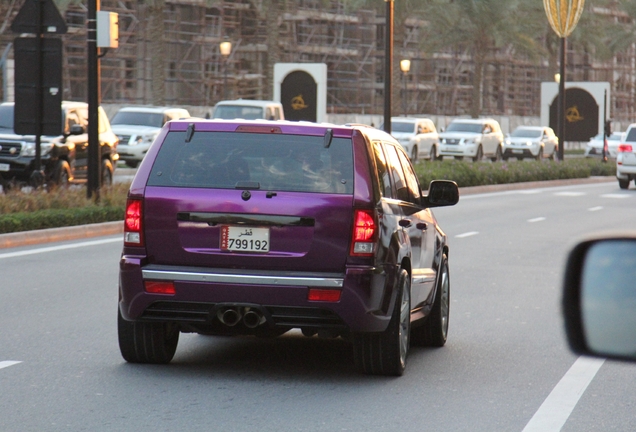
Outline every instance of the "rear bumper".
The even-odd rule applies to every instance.
[[[120,310],[125,320],[170,321],[201,328],[219,326],[216,313],[219,308],[229,305],[249,305],[260,309],[268,319],[264,326],[287,328],[341,329],[356,332],[377,332],[385,330],[390,320],[390,312],[394,300],[389,275],[396,275],[395,269],[391,268],[381,270],[371,267],[348,267],[343,274],[327,274],[261,271],[257,272],[220,270],[201,268],[150,266],[142,266],[143,257],[123,256],[120,263]],[[173,281],[176,293],[172,295],[152,294],[144,291],[144,280]],[[339,302],[320,302],[308,300],[309,288],[342,290]]]

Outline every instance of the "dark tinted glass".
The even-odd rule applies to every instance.
[[[415,127],[415,123],[411,122],[405,122],[393,121],[392,120],[391,125],[392,132],[399,132],[414,133]]]
[[[185,142],[186,132],[170,132],[160,150],[147,185],[161,186],[219,188],[241,188],[258,186],[261,190],[353,194],[353,167],[351,139],[334,138],[329,148],[324,148],[324,137],[274,134],[224,132],[195,132],[190,142]]]
[[[521,137],[532,138],[541,137],[542,135],[542,130],[533,129],[517,128],[511,135],[511,137]]]
[[[164,118],[162,113],[130,112],[120,111],[114,117],[111,122],[111,125],[125,124],[126,125],[136,125],[158,127],[158,128],[162,127]]]
[[[255,107],[235,105],[221,105],[216,108],[214,114],[214,118],[223,119],[249,119],[247,120],[263,119],[263,108],[259,107]]]
[[[455,122],[451,122],[446,130],[448,132],[463,132],[482,133],[482,125],[477,123],[469,123]]]
[[[14,105],[4,105],[0,107],[0,128],[10,129],[13,130],[14,124]]]
[[[374,155],[378,174],[380,190],[383,196],[388,198],[392,198],[392,193],[390,176],[387,168],[387,164],[385,156],[382,147],[381,143],[376,141],[373,144]]]
[[[636,141],[636,127],[632,127],[634,128],[631,128],[625,140],[631,142]]]

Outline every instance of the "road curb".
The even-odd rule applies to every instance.
[[[110,222],[77,226],[46,229],[4,234],[0,235],[0,249],[38,244],[71,240],[119,234],[123,232],[123,221]]]
[[[551,180],[544,181],[526,182],[505,184],[468,187],[460,188],[460,196],[465,195],[470,195],[484,193],[513,190],[536,189],[540,188],[588,184],[614,182],[617,180],[614,176],[598,176],[594,177],[575,179]]]

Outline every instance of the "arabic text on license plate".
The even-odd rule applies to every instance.
[[[220,250],[254,252],[258,252],[265,253],[269,251],[269,228],[260,228],[231,226],[222,226],[221,231]]]
[[[11,165],[2,163],[1,165],[0,163],[0,171],[5,172],[9,171]]]

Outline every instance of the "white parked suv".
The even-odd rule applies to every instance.
[[[466,157],[470,157],[474,161],[480,161],[484,156],[489,158],[493,161],[498,161],[502,159],[503,153],[503,144],[504,138],[499,123],[493,119],[486,118],[486,119],[453,119],[444,132],[439,133],[440,145],[439,155],[444,156],[452,156],[460,160]]]
[[[618,151],[616,159],[616,176],[621,189],[629,189],[629,182],[636,179],[636,123],[632,123],[626,130],[625,137],[618,147]]]
[[[144,157],[150,146],[159,133],[164,124],[168,121],[192,117],[186,109],[166,107],[123,107],[114,116],[111,121],[112,130],[118,136],[120,141],[118,148],[119,158],[126,163],[127,166],[134,168],[139,164]]]
[[[510,134],[506,137],[504,147],[503,159],[506,160],[511,157],[515,157],[519,160],[526,158],[531,158],[539,161],[546,157],[554,161],[558,151],[558,140],[552,128],[541,126],[519,126]]]
[[[438,160],[439,138],[435,125],[432,120],[425,118],[391,117],[391,134],[402,146],[413,162],[419,159],[429,159],[433,161]]]

